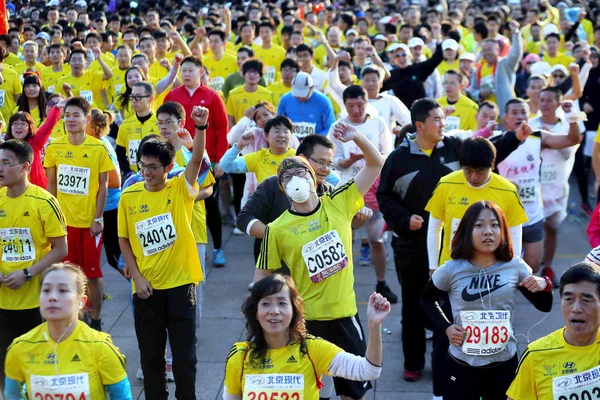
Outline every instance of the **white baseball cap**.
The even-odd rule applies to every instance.
[[[303,98],[308,96],[310,90],[314,85],[313,80],[310,74],[300,71],[302,72],[298,72],[292,82],[292,88],[291,90],[292,96],[297,97]]]
[[[385,24],[389,23],[393,21],[393,18],[390,16],[385,16],[379,20],[379,23],[384,24]]]
[[[459,61],[466,60],[472,61],[475,62],[476,60],[476,58],[474,54],[473,53],[465,52],[459,57]]]
[[[418,46],[420,46],[424,47],[425,45],[424,41],[421,38],[417,37],[412,37],[408,42],[408,47],[411,48]]]
[[[552,68],[550,64],[546,62],[542,61],[535,63],[531,65],[530,70],[531,75],[540,75],[548,77],[550,74],[551,68]]]
[[[457,42],[453,39],[445,39],[442,43],[442,48],[444,51],[448,49],[450,49],[456,51],[457,51],[459,47]]]
[[[392,53],[399,49],[403,49],[406,52],[410,54],[410,50],[406,44],[400,43],[392,43],[391,45],[387,47],[386,51],[388,52],[392,52]]]
[[[378,41],[385,41],[387,44],[388,40],[387,37],[385,35],[381,34],[377,34],[373,39],[373,42]]]
[[[345,36],[347,36],[353,34],[357,36],[359,35],[359,32],[355,29],[351,28],[346,31]]]

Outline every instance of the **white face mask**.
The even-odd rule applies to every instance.
[[[297,203],[303,203],[307,201],[310,197],[311,187],[310,182],[306,178],[302,178],[295,176],[294,175],[290,181],[287,184],[285,188],[286,193],[289,198],[293,201]]]

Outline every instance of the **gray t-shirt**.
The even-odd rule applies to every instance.
[[[432,278],[434,285],[442,291],[448,292],[453,314],[454,323],[463,326],[459,312],[466,311],[499,310],[510,311],[510,326],[512,326],[514,315],[514,302],[519,283],[532,274],[531,268],[519,257],[515,257],[509,262],[499,262],[485,269],[479,268],[464,260],[450,260],[436,270]],[[496,362],[506,361],[513,357],[517,350],[516,339],[513,332],[503,350],[493,355],[473,355],[464,353],[462,348],[451,345],[449,350],[452,356],[472,366],[481,366]]]

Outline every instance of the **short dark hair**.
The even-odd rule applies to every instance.
[[[312,48],[310,45],[303,43],[302,43],[297,46],[296,47],[296,54],[299,54],[297,53],[305,51],[309,52],[309,53],[312,57],[314,53]]]
[[[140,87],[144,89],[146,95],[154,96],[156,95],[156,91],[153,84],[144,81],[140,81],[140,82],[135,83],[133,87]]]
[[[304,138],[299,145],[296,151],[296,155],[303,156],[307,158],[311,157],[314,152],[315,145],[320,145],[333,150],[336,148],[333,142],[325,136],[318,134],[312,134],[314,135],[309,135]]]
[[[64,107],[65,111],[69,106],[74,106],[80,108],[84,113],[85,116],[90,115],[91,111],[91,105],[84,98],[80,97],[72,97],[66,101],[66,103]]]
[[[33,150],[31,146],[27,141],[14,139],[10,139],[0,144],[0,150],[6,150],[10,151],[14,153],[19,163],[27,162],[33,164],[34,154]]]
[[[202,69],[203,65],[201,60],[198,58],[194,56],[188,56],[184,58],[181,63],[181,65],[182,67],[184,63],[192,63],[199,68]]]
[[[175,148],[169,143],[161,138],[156,139],[151,139],[141,145],[138,151],[138,155],[140,160],[142,156],[151,157],[155,157],[159,159],[160,163],[164,166],[166,166],[170,164],[174,161],[176,153]]]
[[[255,53],[254,52],[250,47],[246,46],[241,46],[237,51],[237,53],[244,52],[246,52],[248,55],[248,57],[254,57]]]
[[[168,101],[159,106],[156,112],[157,116],[162,113],[171,115],[178,119],[185,120],[186,114],[184,107],[178,102]]]
[[[549,92],[554,94],[558,102],[560,102],[562,94],[562,91],[557,87],[546,87],[540,91],[540,95],[545,92]]]
[[[269,28],[272,32],[273,30],[274,32],[275,28],[272,22],[268,21],[264,21],[260,23],[259,28],[259,29],[265,27]]]
[[[413,125],[416,129],[416,122],[420,122],[424,123],[429,116],[430,111],[442,107],[435,100],[428,98],[423,98],[414,102],[410,109],[411,115],[411,121]]]
[[[87,55],[86,51],[79,49],[73,49],[70,54],[69,60],[74,56],[72,55],[79,54],[83,55],[85,61],[86,60],[87,62]]]
[[[207,36],[208,37],[210,38],[210,36],[215,35],[220,36],[218,37],[222,40],[221,41],[225,42],[225,38],[226,36],[224,31],[220,29],[214,29],[210,31]]]
[[[559,292],[562,298],[564,291],[564,287],[569,284],[575,284],[583,281],[592,283],[596,285],[597,293],[600,296],[600,267],[591,263],[585,262],[582,262],[575,264],[567,269],[560,279]]]
[[[278,115],[270,120],[265,124],[264,131],[265,135],[268,135],[270,130],[274,127],[277,126],[281,126],[281,125],[287,128],[291,131],[293,131],[293,126],[292,122],[288,117],[280,115]]]
[[[281,30],[280,35],[281,33],[281,37],[282,36],[286,34],[291,36],[294,32],[295,32],[293,27],[291,26],[284,26]]]
[[[463,141],[459,155],[459,160],[461,167],[473,168],[474,169],[493,168],[496,160],[496,149],[492,143],[488,139],[481,137],[471,137]]]
[[[160,38],[167,38],[167,33],[165,30],[161,29],[158,29],[152,33],[153,38],[156,40]]]
[[[526,101],[526,100],[519,98],[513,98],[508,101],[505,107],[505,113],[509,114],[508,113],[510,106],[514,104],[523,104],[528,105]],[[483,107],[485,103],[481,103],[483,104],[480,104],[480,109]],[[490,103],[490,104],[494,104],[495,105],[494,103]]]
[[[156,39],[152,36],[142,36],[139,41],[138,44],[140,45],[144,42],[149,41],[155,43],[156,43]]]
[[[491,210],[495,215],[500,225],[500,245],[494,252],[495,257],[499,261],[507,262],[512,260],[514,255],[512,242],[506,217],[501,208],[493,202],[486,200],[482,200],[474,203],[468,208],[462,218],[452,241],[451,249],[451,258],[469,260],[474,257],[473,234],[472,236],[473,228],[482,210],[487,209]]]
[[[249,71],[256,71],[259,73],[262,78],[263,75],[264,65],[261,60],[255,59],[247,59],[242,65],[242,75],[244,75]]]
[[[560,35],[557,33],[550,33],[544,37],[545,41],[549,40],[547,39],[550,38],[554,38],[560,42]]]
[[[102,42],[102,40],[98,33],[94,32],[91,32],[86,35],[86,45],[88,41],[88,40],[92,38],[94,38],[98,40],[100,42]]]
[[[281,64],[280,66],[280,70],[282,70],[284,68],[292,68],[296,70],[296,72],[300,72],[300,68],[296,60],[295,60],[291,58],[285,58]]]
[[[344,90],[343,95],[343,101],[344,103],[349,99],[361,98],[367,101],[367,95],[365,91],[361,86],[355,85],[350,85]]]
[[[376,74],[378,79],[382,78],[381,77],[381,73],[380,69],[376,68],[375,66],[369,65],[364,67],[361,70],[361,76],[363,77],[368,74]]]

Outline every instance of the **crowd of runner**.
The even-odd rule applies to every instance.
[[[168,399],[168,381],[175,381],[175,398],[196,399],[196,332],[202,317],[206,265],[224,269],[223,225],[234,226],[234,234],[254,237],[254,268],[247,271],[249,295],[242,306],[247,334],[226,356],[224,400],[363,399],[383,369],[381,326],[394,304],[401,302],[404,381],[419,382],[426,362],[426,338],[432,334],[433,399],[585,400],[600,397],[600,208],[595,206],[588,176],[596,176],[595,193],[600,185],[600,4],[589,0],[421,1],[261,2],[227,3],[52,0],[44,3],[15,1],[4,5],[9,27],[0,36],[0,319],[0,387],[5,399],[132,399],[124,357],[102,328],[102,305],[105,295],[101,257],[131,283],[132,310],[141,361],[135,378],[143,380],[146,399]],[[513,327],[518,291],[543,314],[552,310],[554,288],[558,288],[565,327],[534,341],[519,355]],[[560,276],[553,269],[560,224],[580,207],[589,217],[590,255]],[[373,266],[376,278],[367,305],[367,336],[359,320],[354,286],[354,265]],[[386,284],[386,242],[391,241],[401,298]],[[581,203],[569,199],[569,176],[576,175]],[[205,254],[210,232],[213,252]],[[354,262],[353,242],[361,251]]]

